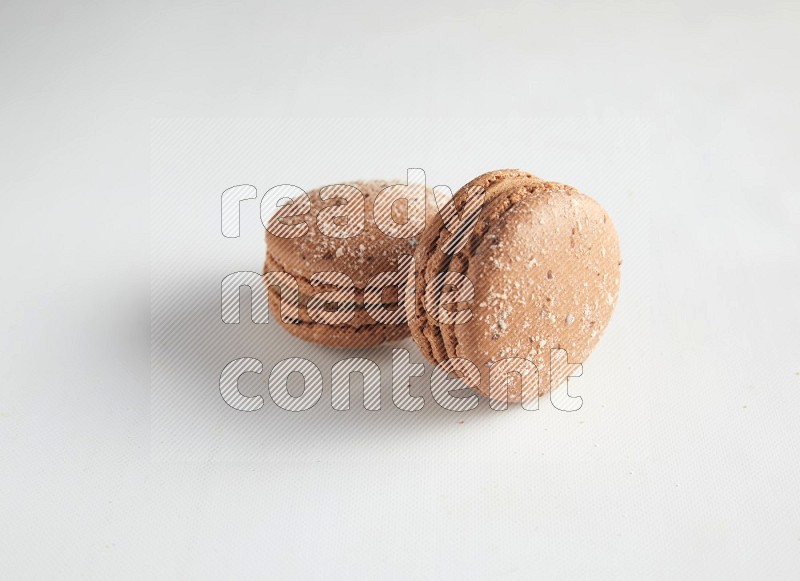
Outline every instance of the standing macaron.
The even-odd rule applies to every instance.
[[[530,386],[538,386],[538,394],[558,386],[590,355],[611,317],[619,292],[621,260],[617,235],[608,215],[598,203],[569,186],[545,181],[520,170],[497,170],[477,177],[454,195],[451,209],[463,228],[441,226],[427,231],[421,238],[415,256],[416,261],[414,303],[409,305],[409,323],[413,337],[428,360],[438,365],[457,358],[469,360],[479,373],[461,373],[473,379],[469,384],[484,396],[516,402],[537,394]],[[447,288],[446,275],[452,284],[462,279],[460,296],[443,300]],[[440,316],[443,302],[451,303],[447,310],[460,313],[460,320]],[[524,379],[506,381],[509,375]]]
[[[281,294],[276,286],[267,287],[272,317],[292,334],[305,340],[334,347],[366,347],[405,337],[409,332],[399,291],[405,280],[405,273],[419,239],[426,227],[437,220],[436,205],[431,191],[422,185],[406,186],[378,180],[351,182],[328,186],[300,194],[279,208],[269,222],[266,235],[267,249],[264,273],[288,273],[296,280],[299,288],[299,302],[295,318],[290,321],[280,319]]]

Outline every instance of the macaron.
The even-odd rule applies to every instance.
[[[429,362],[447,367],[449,361],[466,358],[481,374],[473,373],[471,386],[483,396],[517,403],[561,385],[590,355],[608,324],[618,298],[621,260],[618,238],[611,220],[599,203],[570,186],[546,181],[522,170],[497,170],[481,175],[464,186],[453,197],[449,211],[460,220],[454,223],[444,214],[438,228],[425,231],[415,253],[415,270],[408,283],[413,286],[413,297],[407,305],[411,335]],[[445,280],[450,275],[450,283],[461,279],[460,294],[454,300]],[[443,309],[452,313],[449,318],[441,316]],[[456,311],[460,318],[452,320]]]
[[[319,188],[299,195],[279,208],[268,222],[264,273],[287,273],[296,280],[299,288],[299,303],[294,317],[283,321],[280,316],[281,293],[276,285],[267,288],[271,318],[293,335],[310,342],[335,347],[367,347],[407,337],[409,333],[401,290],[419,238],[428,226],[436,222],[438,213],[432,191],[422,186],[406,186],[388,181],[374,180],[348,182]]]

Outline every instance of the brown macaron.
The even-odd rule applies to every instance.
[[[608,215],[598,203],[569,186],[545,181],[520,170],[497,170],[477,177],[458,191],[450,202],[464,227],[456,233],[453,226],[428,230],[421,238],[415,255],[414,302],[408,305],[411,334],[427,359],[435,364],[445,364],[449,359],[464,358],[476,365],[481,375],[471,374],[471,387],[490,399],[505,398],[514,403],[537,395],[524,378],[529,376],[534,385],[537,370],[539,395],[561,384],[589,357],[611,317],[619,292],[621,260],[617,235]],[[468,279],[454,296],[451,284],[449,300],[443,297],[441,281],[446,272]],[[461,314],[455,323],[439,315],[443,310]]]
[[[268,286],[269,307],[275,321],[292,334],[310,342],[336,347],[366,347],[406,337],[409,331],[400,292],[419,237],[427,226],[437,220],[436,204],[431,190],[418,186],[397,185],[393,182],[373,180],[351,182],[323,187],[295,197],[290,203],[280,206],[269,222],[266,237],[267,249],[264,273],[287,273],[296,280],[299,288],[299,302],[295,317],[287,321],[280,318],[281,293],[277,285]]]

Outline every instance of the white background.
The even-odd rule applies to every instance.
[[[798,8],[791,3],[461,3],[414,6],[233,3],[112,4],[4,2],[0,8],[0,174],[5,179],[0,223],[3,263],[0,429],[0,572],[3,577],[176,578],[262,577],[347,578],[642,578],[797,578],[800,573],[800,423],[799,197],[794,170],[799,149]],[[257,428],[240,432],[241,458],[213,454],[187,461],[151,443],[151,255],[160,257],[151,183],[151,120],[176,117],[227,118],[346,117],[405,118],[409,127],[469,128],[468,119],[508,117],[546,129],[532,137],[528,158],[518,134],[505,145],[500,130],[452,154],[426,148],[421,164],[389,152],[331,167],[331,157],[309,157],[309,176],[283,176],[306,187],[354,177],[396,177],[413,164],[453,188],[485,170],[512,165],[577,186],[601,200],[618,223],[626,259],[620,309],[576,388],[586,403],[579,412],[496,413],[458,418],[428,413],[421,433],[398,420],[328,423],[317,456],[306,440],[296,456],[268,441],[256,449]],[[198,189],[181,229],[217,218],[202,209],[227,186],[250,181],[263,193],[282,169],[252,170],[261,155],[243,145],[242,179],[224,175]],[[229,267],[221,250],[203,277]],[[216,426],[222,438],[238,428],[235,416]],[[453,140],[443,129],[428,136],[431,144]],[[308,434],[307,425],[293,425],[287,434]],[[198,162],[189,148],[175,159]],[[204,261],[187,249],[187,264]]]

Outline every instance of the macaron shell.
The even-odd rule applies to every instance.
[[[561,384],[579,364],[584,362],[596,345],[612,314],[619,290],[619,244],[611,221],[598,203],[568,186],[531,179],[505,188],[488,199],[469,242],[462,251],[451,257],[443,256],[436,247],[436,240],[425,240],[426,246],[418,254],[417,267],[422,279],[417,281],[416,316],[412,324],[412,334],[427,358],[438,363],[448,358],[465,357],[478,366],[482,379],[479,391],[489,397],[489,376],[491,365],[500,359],[514,357],[529,359],[538,366],[540,394]],[[457,325],[440,324],[423,311],[421,299],[425,283],[443,269],[465,274],[475,286],[475,298],[469,305],[473,315],[470,321]],[[520,401],[519,382],[510,382],[509,401]]]
[[[358,188],[364,196],[364,228],[359,234],[345,238],[338,238],[325,235],[318,226],[317,219],[322,210],[335,205],[335,200],[321,200],[320,195],[322,188],[307,192],[312,208],[303,218],[308,226],[306,234],[296,238],[286,238],[274,235],[268,228],[266,236],[268,253],[283,266],[286,271],[308,280],[314,273],[326,271],[342,272],[350,277],[357,288],[364,288],[371,277],[380,273],[397,269],[400,256],[414,254],[419,237],[395,238],[384,233],[373,220],[374,200],[386,188],[396,184],[392,182],[376,180],[343,184]],[[437,209],[432,190],[426,189],[426,225],[434,223],[437,219]]]
[[[476,188],[482,189],[484,193],[484,205],[488,204],[493,199],[504,195],[510,190],[518,189],[532,183],[544,181],[542,179],[528,172],[516,169],[504,169],[487,172],[475,178],[463,186],[453,197],[453,203],[460,212],[476,194]]]
[[[482,375],[486,376],[489,362],[498,358],[519,357],[533,361],[539,369],[540,394],[560,385],[574,367],[561,360],[551,361],[555,350],[566,350],[556,355],[573,365],[583,363],[594,349],[611,318],[618,296],[620,281],[620,253],[616,233],[606,213],[595,201],[566,186],[544,183],[534,188],[534,193],[511,207],[494,223],[475,251],[465,274],[477,285],[472,320],[462,325],[446,326],[442,330],[446,348],[452,356],[466,357],[482,369]],[[509,400],[519,400],[519,393],[511,393]],[[551,366],[559,371],[551,377]]]

